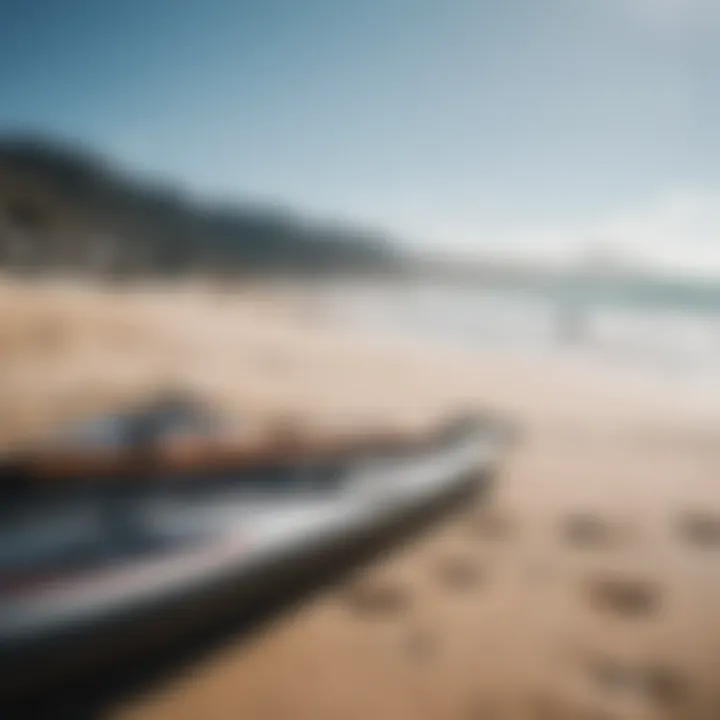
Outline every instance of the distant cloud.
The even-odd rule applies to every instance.
[[[720,186],[716,188],[694,188],[678,189],[653,200],[583,221],[532,226],[499,228],[493,233],[483,233],[483,237],[492,238],[491,242],[475,246],[482,254],[539,263],[574,263],[599,254],[646,268],[685,274],[706,275],[720,278]]]
[[[628,258],[647,264],[672,269],[720,275],[720,187],[713,190],[701,189],[691,189],[680,191],[622,215],[613,218],[599,226],[598,232],[615,245],[623,249]]]
[[[686,19],[705,19],[709,15],[720,18],[720,7],[716,0],[619,0],[636,16],[658,25],[664,25]]]

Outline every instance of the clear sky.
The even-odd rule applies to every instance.
[[[0,5],[0,129],[31,129],[83,140],[132,167],[160,174],[198,193],[282,201],[301,210],[376,224],[417,246],[483,254],[497,252],[563,255],[597,243],[659,261],[720,266],[720,6],[717,0],[263,0],[1,0]]]

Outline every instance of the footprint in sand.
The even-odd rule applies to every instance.
[[[689,695],[687,686],[682,675],[669,666],[660,664],[637,665],[629,665],[607,658],[591,661],[589,672],[601,688],[610,694],[617,695],[633,696],[638,699],[648,701],[657,708],[670,709],[677,709],[687,701]]]
[[[371,581],[363,581],[353,584],[348,590],[346,596],[347,603],[356,614],[381,617],[398,615],[407,611],[411,607],[412,595],[409,589],[398,583]]]
[[[645,616],[655,613],[659,608],[662,597],[662,591],[656,583],[643,579],[605,576],[590,579],[585,581],[585,589],[588,600],[592,606],[603,611],[627,617],[638,617]]]
[[[652,664],[641,669],[640,674],[642,687],[649,698],[657,704],[668,707],[676,706],[684,702],[688,696],[688,689],[682,675],[669,666],[658,664]]]
[[[483,579],[484,573],[477,560],[470,556],[454,555],[441,558],[436,562],[436,577],[443,586],[453,591],[467,591],[478,586]]]
[[[498,541],[509,540],[516,534],[517,530],[516,524],[509,513],[501,510],[485,510],[479,513],[473,513],[471,517],[471,527],[473,535],[479,539],[491,541]]]
[[[687,542],[697,547],[709,548],[712,547],[720,547],[720,515],[716,514],[701,512],[689,512],[680,516],[678,523],[678,530],[683,539]]]
[[[561,524],[561,532],[566,542],[577,548],[593,549],[617,547],[625,541],[629,530],[619,523],[606,520],[592,513],[574,513],[567,517]]]

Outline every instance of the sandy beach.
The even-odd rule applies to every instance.
[[[116,720],[333,719],[444,720],[586,718],[720,718],[717,557],[720,552],[720,495],[716,489],[720,458],[720,402],[681,383],[645,372],[557,358],[535,359],[500,351],[474,353],[382,341],[314,317],[281,295],[250,288],[244,293],[134,291],[122,299],[97,289],[45,288],[44,295],[4,283],[2,308],[14,307],[15,324],[3,322],[3,442],[47,429],[59,416],[81,416],[170,383],[186,386],[244,421],[289,414],[311,425],[419,427],[447,410],[476,403],[502,413],[519,424],[523,438],[502,466],[494,496],[464,508],[273,623],[251,639],[233,642],[111,714]]]

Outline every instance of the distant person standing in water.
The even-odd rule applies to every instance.
[[[585,336],[586,326],[586,317],[585,308],[578,303],[569,302],[561,305],[559,309],[557,321],[558,335],[559,341],[563,344],[577,344],[582,342]]]

